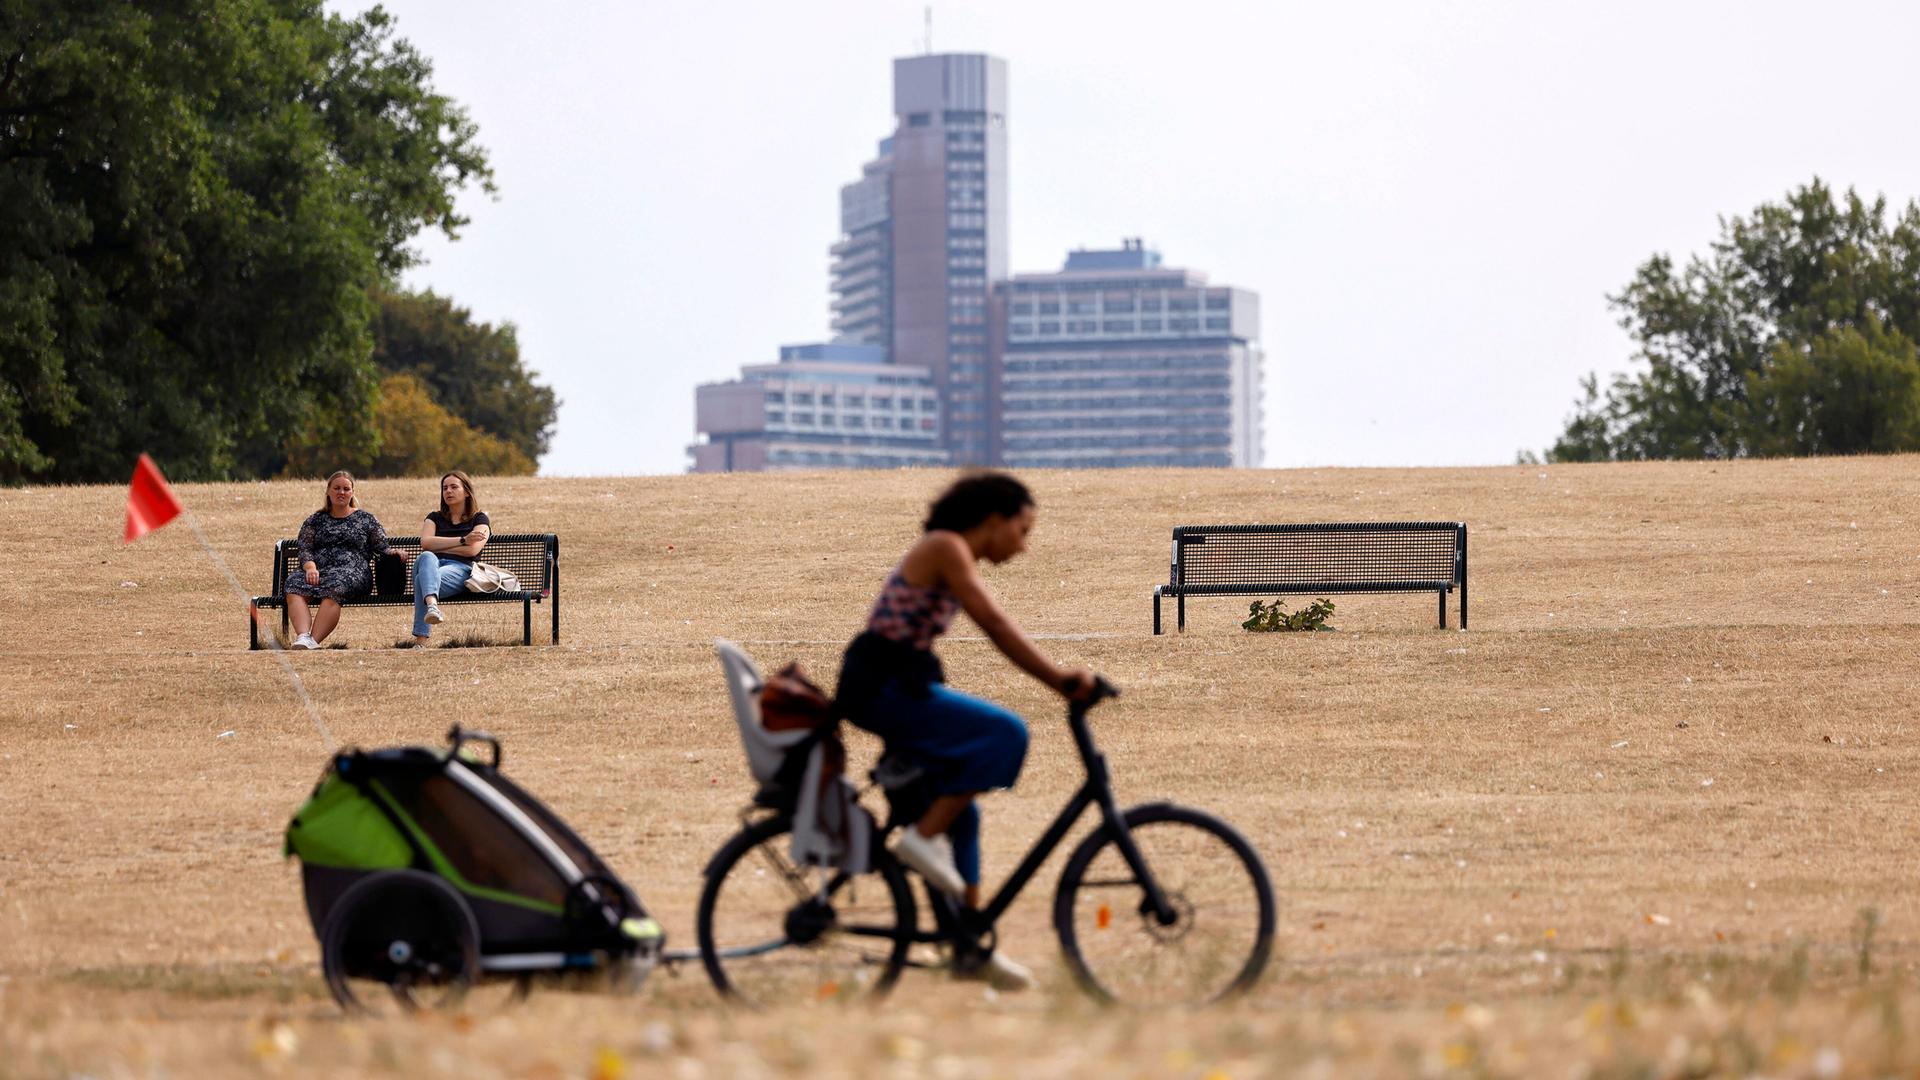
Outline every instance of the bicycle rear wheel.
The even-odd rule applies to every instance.
[[[1089,994],[1105,1002],[1146,1006],[1202,1005],[1245,990],[1257,980],[1269,959],[1276,920],[1274,895],[1266,870],[1250,844],[1233,827],[1203,812],[1167,803],[1130,808],[1123,817],[1148,869],[1174,909],[1175,921],[1163,926],[1148,906],[1145,890],[1119,850],[1113,830],[1104,826],[1076,848],[1063,872],[1055,902],[1054,924],[1072,971]]]
[[[915,907],[904,872],[882,854],[875,872],[860,875],[796,865],[788,855],[792,823],[784,815],[750,825],[730,839],[711,861],[696,918],[701,960],[716,988],[725,996],[752,1007],[881,996],[891,989],[906,961],[915,928]]]

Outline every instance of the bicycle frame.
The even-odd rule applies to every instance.
[[[1140,910],[1152,913],[1161,925],[1172,925],[1178,918],[1133,840],[1115,799],[1107,760],[1094,744],[1087,718],[1092,705],[1115,692],[1103,679],[1093,700],[1070,705],[1068,722],[1088,777],[983,910],[963,909],[944,893],[936,894],[932,905],[939,933],[915,933],[915,941],[936,942],[961,937],[976,938],[987,935],[1090,805],[1098,807],[1104,824],[1114,833],[1116,846],[1147,894]]]

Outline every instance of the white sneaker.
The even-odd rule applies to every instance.
[[[317,650],[322,647],[311,635],[303,633],[297,636],[290,645],[294,648]]]
[[[980,974],[994,989],[1005,992],[1016,992],[1031,989],[1037,982],[1031,970],[1009,957],[1003,952],[996,950],[980,970]]]
[[[1001,952],[997,951],[983,959],[975,955],[969,962],[957,963],[952,967],[952,974],[955,979],[983,981],[997,991],[1016,992],[1031,989],[1038,981],[1029,969]]]
[[[957,896],[965,891],[965,883],[955,865],[951,844],[945,834],[931,838],[923,837],[914,826],[902,828],[888,848],[898,858],[920,874],[933,886],[943,891]]]
[[[439,625],[444,621],[445,617],[437,603],[429,602],[426,606],[426,611],[424,615],[424,621],[431,625]]]

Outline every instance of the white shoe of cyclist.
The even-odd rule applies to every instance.
[[[980,969],[980,974],[994,989],[1004,992],[1016,992],[1030,989],[1036,985],[1036,979],[1031,970],[999,951],[995,951]]]
[[[952,968],[953,977],[964,980],[983,981],[997,991],[1016,992],[1030,989],[1038,983],[1030,970],[999,950],[983,958],[976,953],[957,961]]]
[[[944,834],[930,838],[923,836],[913,825],[902,829],[888,848],[896,857],[919,873],[933,886],[943,891],[957,896],[964,892],[965,884],[956,867],[950,842]]]
[[[308,650],[316,650],[322,647],[310,634],[298,634],[291,643],[291,647]]]

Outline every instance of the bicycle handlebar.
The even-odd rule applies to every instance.
[[[1070,716],[1083,717],[1096,705],[1104,699],[1119,696],[1122,691],[1103,675],[1096,673],[1094,677],[1094,691],[1086,700],[1070,702]]]

